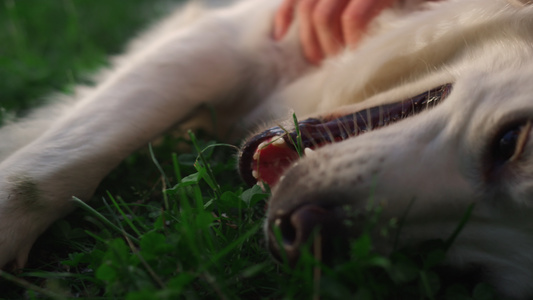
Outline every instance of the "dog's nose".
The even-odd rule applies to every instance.
[[[298,260],[303,247],[308,247],[318,260],[322,260],[324,255],[329,255],[330,239],[332,235],[337,235],[341,223],[336,215],[333,211],[314,204],[309,204],[300,207],[287,214],[277,216],[270,221],[268,225],[269,244],[271,252],[278,260],[283,261],[287,260],[290,265],[294,265]]]

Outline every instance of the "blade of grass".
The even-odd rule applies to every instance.
[[[74,196],[73,195],[72,199],[75,203],[75,204],[95,217],[114,230],[122,235],[125,235],[137,243],[138,243],[138,239],[135,237],[126,232],[122,229],[110,221],[100,213],[80,199]]]
[[[155,283],[160,287],[158,288],[164,289],[166,286],[162,280],[146,261],[143,256],[139,253],[138,249],[132,242],[128,237],[124,238],[126,239],[127,243],[131,250],[137,257],[154,282]]]
[[[4,279],[13,283],[27,290],[30,290],[43,295],[49,298],[59,300],[63,299],[67,299],[67,297],[42,288],[33,284],[30,283],[25,280],[1,270],[0,271],[0,278],[4,278]]]
[[[149,151],[152,161],[155,165],[159,171],[163,180],[163,191],[167,189],[166,188],[166,187],[170,187],[171,185],[164,171],[156,157],[151,143],[148,144],[149,150]],[[167,195],[163,192],[163,197],[165,208],[168,212],[169,208],[169,204]]]
[[[262,226],[262,224],[258,223],[260,224],[255,224],[252,228],[243,234],[237,239],[233,241],[228,245],[216,253],[212,258],[209,263],[204,266],[206,268],[211,267],[213,263],[214,264],[218,263],[221,259],[227,255],[234,249],[252,236],[259,231]]]
[[[172,153],[172,158],[173,166],[176,178],[176,182],[177,184],[181,183],[183,178],[181,172],[178,160],[178,157],[176,153]],[[178,192],[179,197],[179,201],[187,201],[187,197],[185,192],[183,189],[179,189]],[[177,202],[178,206],[179,208],[179,202],[178,204]]]
[[[126,203],[122,197],[118,197],[119,205],[126,210],[128,214],[132,216],[132,220],[133,219],[137,218],[135,214],[130,207],[131,206],[136,204],[128,203]],[[138,226],[142,227],[143,231],[147,231],[151,229],[152,228],[148,228],[145,224],[141,222],[137,222]],[[107,191],[108,195],[110,195],[109,191],[108,193]]]
[[[435,300],[434,293],[432,290],[429,280],[425,271],[420,271],[420,274],[419,274],[423,289],[424,289],[424,292],[429,299],[431,300]]]
[[[475,203],[472,203],[467,209],[461,221],[450,237],[445,241],[445,246],[444,251],[448,251],[451,246],[470,218],[472,214],[473,210],[475,206]]]
[[[298,153],[299,157],[303,157],[303,151],[304,151],[303,147],[303,143],[298,120],[295,113],[293,113],[293,119],[295,127],[296,135],[297,140],[296,149]]]
[[[218,183],[217,182],[209,163],[208,162],[204,157],[202,149],[199,148],[196,137],[193,132],[189,130],[188,134],[196,150],[197,150],[199,159],[202,163],[207,172],[207,178],[204,177],[204,180],[208,183],[215,193],[217,197],[218,200],[222,194],[222,192]]]
[[[142,235],[141,233],[134,224],[131,220],[129,216],[123,211],[121,207],[110,192],[107,192],[108,196],[112,202],[114,206],[119,212],[123,218],[123,219],[136,234],[137,236],[141,236]],[[133,214],[132,217],[134,216]]]

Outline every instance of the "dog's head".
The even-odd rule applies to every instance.
[[[275,257],[287,256],[291,260],[297,260],[302,246],[318,231],[322,241],[321,255],[339,256],[331,245],[363,233],[377,206],[381,212],[374,228],[386,225],[391,218],[398,220],[397,232],[384,236],[377,230],[370,230],[377,252],[388,253],[397,248],[416,245],[428,240],[447,239],[452,235],[471,206],[475,206],[468,221],[449,249],[447,263],[455,267],[481,266],[486,272],[486,278],[504,294],[519,297],[533,294],[533,258],[530,253],[533,249],[533,142],[532,133],[533,111],[533,34],[517,36],[514,46],[503,44],[513,40],[480,42],[474,38],[461,46],[454,46],[457,54],[424,61],[428,70],[436,69],[435,76],[453,80],[449,85],[447,79],[426,88],[420,95],[420,78],[412,95],[395,100],[393,93],[387,93],[388,100],[372,106],[373,101],[366,102],[366,109],[353,111],[350,107],[337,109],[332,113],[305,120],[297,126],[277,126],[248,140],[241,153],[240,168],[243,177],[248,183],[267,182],[272,188],[266,225],[269,246]],[[396,83],[412,75],[420,68],[407,66],[415,62],[405,63],[407,75]],[[390,80],[390,73],[370,79],[381,83]],[[510,30],[502,35],[490,35],[491,39],[514,34]],[[439,51],[428,42],[424,51]],[[402,87],[402,95],[410,88]],[[387,62],[396,61],[397,55]],[[507,53],[496,54],[506,49]]]
[[[369,222],[374,222],[371,232],[377,252],[389,253],[397,248],[412,246],[428,240],[448,239],[459,225],[471,205],[475,205],[472,215],[449,250],[448,264],[459,267],[481,266],[488,271],[488,279],[500,285],[529,290],[533,263],[530,253],[533,248],[533,141],[531,137],[533,117],[533,87],[529,82],[533,71],[523,69],[498,76],[484,74],[441,86],[410,99],[349,114],[332,120],[315,118],[299,122],[299,130],[275,127],[250,139],[242,151],[240,163],[241,173],[248,181],[268,183],[272,188],[266,225],[268,245],[275,257],[286,256],[292,262],[297,260],[302,247],[317,230],[322,237],[322,257],[342,255],[334,244],[357,236],[368,229]],[[399,225],[387,236],[378,233],[392,219],[397,220]],[[375,208],[381,211],[378,221],[370,221],[375,215]]]

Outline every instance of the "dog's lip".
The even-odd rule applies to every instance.
[[[410,98],[393,103],[373,107],[335,118],[312,118],[297,122],[301,140],[298,139],[298,134],[296,130],[289,131],[279,126],[273,127],[262,132],[247,140],[241,149],[239,157],[239,171],[244,182],[251,186],[262,180],[271,186],[277,183],[284,170],[302,155],[305,149],[315,149],[323,145],[338,141],[389,125],[434,106],[446,98],[452,90],[452,83],[447,83]],[[261,167],[270,163],[269,172],[264,171],[264,177],[260,173]],[[262,164],[256,158],[261,155]],[[281,157],[275,157],[276,153]]]

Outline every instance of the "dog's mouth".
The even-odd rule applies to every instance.
[[[317,148],[377,129],[399,121],[433,107],[444,100],[450,93],[453,85],[448,83],[408,99],[394,103],[374,107],[339,117],[323,118],[312,118],[297,122],[298,126],[289,130],[280,126],[273,127],[247,140],[241,150],[239,158],[239,168],[242,179],[249,185],[267,183],[271,188],[278,182],[286,169],[302,156],[309,155]]]

